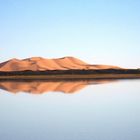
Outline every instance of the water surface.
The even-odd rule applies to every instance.
[[[76,81],[78,82],[71,81],[65,82],[67,81],[50,81],[46,82],[38,81],[27,82],[23,81],[11,82],[0,82],[0,140],[94,140],[139,140],[140,138],[140,80],[121,80],[117,81],[111,80],[95,80],[93,81]]]

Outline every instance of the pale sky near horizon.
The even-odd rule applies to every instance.
[[[0,62],[5,61],[12,58],[21,58],[19,59],[35,56],[39,56],[49,58],[54,58],[68,56],[73,56],[81,59],[87,62],[92,63],[107,64],[116,65],[124,67],[132,67],[136,68],[140,67],[140,8],[140,0],[68,0],[0,0]]]

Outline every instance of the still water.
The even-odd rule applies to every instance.
[[[70,81],[38,81],[26,82],[22,81],[10,82],[0,82],[0,140],[140,140],[140,80],[96,80],[92,81],[76,81],[78,82]]]

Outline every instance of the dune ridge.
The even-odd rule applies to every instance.
[[[28,70],[37,71],[54,70],[65,70],[76,69],[83,70],[81,69],[87,70],[96,69],[94,70],[101,69],[120,69],[120,67],[108,65],[95,65],[89,64],[77,58],[72,57],[68,57],[58,58],[50,59],[39,57],[30,57],[32,58],[20,59],[22,60],[14,58],[2,63],[0,63],[0,71],[21,71]]]

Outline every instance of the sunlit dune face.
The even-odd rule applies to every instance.
[[[55,59],[47,59],[39,57],[31,57],[33,58],[22,59],[24,60],[12,59],[10,60],[0,64],[0,71],[21,71],[28,70],[37,71],[54,70],[62,70],[79,69],[86,69],[84,70],[93,69],[109,69],[114,68],[112,69],[116,69],[120,68],[116,66],[104,65],[91,65],[84,62],[76,58],[72,57],[66,57]]]
[[[85,88],[86,86],[90,85],[99,84],[103,84],[113,82],[117,80],[91,80],[89,81],[54,81],[33,81],[29,82],[15,81],[6,81],[0,82],[0,89],[2,89],[8,91],[12,93],[18,93],[22,92],[36,94],[41,94],[51,92],[58,92],[67,93],[69,94],[76,93],[81,90]]]

